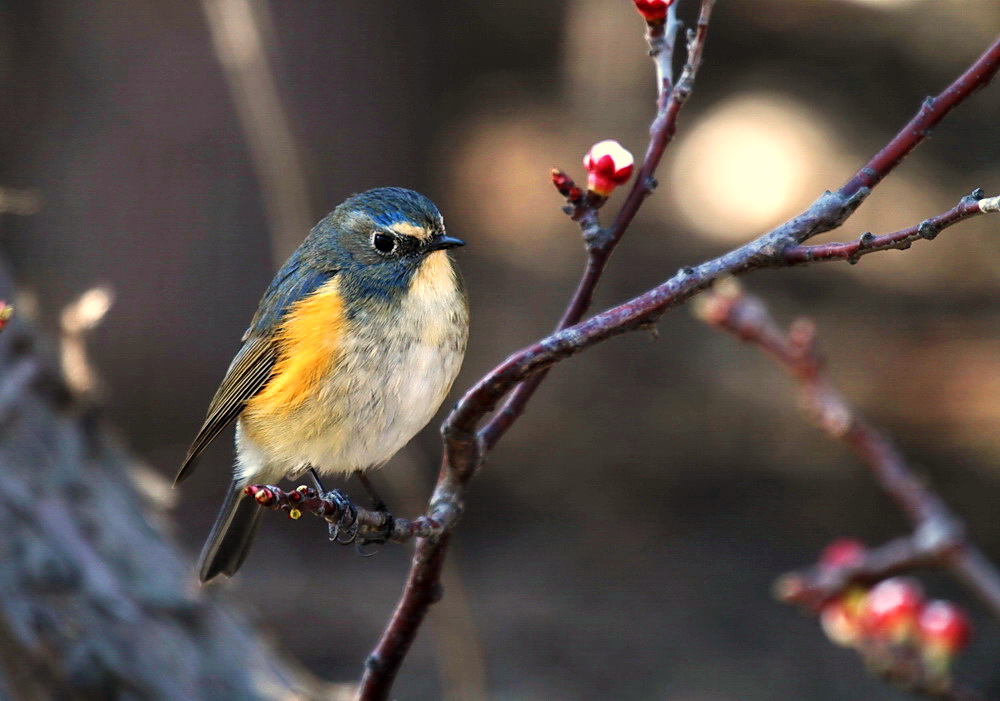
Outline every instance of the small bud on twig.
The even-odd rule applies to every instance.
[[[4,301],[0,301],[0,331],[4,328],[12,317],[14,312],[14,308]]]
[[[830,543],[823,551],[820,557],[819,564],[820,569],[831,569],[855,566],[862,561],[866,553],[866,548],[859,540],[848,538],[841,538]]]
[[[649,24],[656,24],[665,21],[667,13],[674,0],[633,0],[637,10]]]
[[[588,172],[588,190],[601,198],[607,198],[616,187],[625,183],[630,179],[634,166],[634,156],[618,142],[614,140],[604,140],[593,145],[583,159],[583,163]]]
[[[558,192],[572,204],[579,204],[583,198],[583,192],[565,172],[557,168],[553,168],[551,172],[552,181]]]
[[[896,577],[879,582],[869,593],[862,607],[861,616],[862,627],[867,635],[874,639],[890,641],[899,644],[912,640],[917,627],[917,620],[924,602],[922,588],[915,580],[904,577]]]
[[[971,626],[968,619],[959,607],[948,601],[936,600],[927,603],[921,613],[918,622],[922,656],[929,673],[937,677],[945,677],[948,673],[953,657],[966,646],[971,635]]]

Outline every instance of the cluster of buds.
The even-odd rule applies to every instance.
[[[950,688],[952,662],[968,642],[971,632],[970,622],[961,609],[951,602],[940,600],[927,601],[919,582],[907,577],[895,577],[881,581],[872,587],[853,586],[820,608],[820,618],[824,633],[836,644],[855,649],[875,673],[907,686],[938,692]],[[826,548],[819,562],[820,569],[834,569],[858,565],[865,556],[865,547],[857,541],[845,539],[834,542]]]
[[[296,490],[287,492],[278,488],[264,485],[249,485],[243,489],[243,493],[252,498],[262,507],[273,509],[279,509],[285,511],[291,519],[296,520],[302,517],[301,505],[305,500],[315,501],[316,494],[314,490],[304,486],[300,486]]]
[[[673,4],[674,0],[633,0],[637,10],[649,24],[654,25],[664,22],[669,8]]]

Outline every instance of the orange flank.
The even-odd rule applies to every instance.
[[[271,378],[262,391],[248,402],[246,408],[251,417],[282,415],[295,410],[321,389],[335,359],[346,324],[338,280],[334,278],[319,288],[316,292],[292,305],[284,321],[275,334],[275,341],[278,347],[277,358]]]

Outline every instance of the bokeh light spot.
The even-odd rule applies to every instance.
[[[727,100],[714,108],[690,129],[679,145],[672,167],[670,182],[676,205],[698,231],[711,237],[727,241],[737,241],[764,230],[789,214],[795,206],[807,203],[826,187],[824,181],[835,161],[832,134],[818,115],[792,100],[767,94],[753,94]]]

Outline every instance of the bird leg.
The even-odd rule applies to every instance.
[[[354,474],[362,485],[366,492],[370,500],[372,510],[380,512],[388,512],[387,506],[375,490],[367,476],[361,470],[355,470]]]
[[[314,482],[315,486],[317,490],[320,494],[325,494],[326,492],[319,477],[319,476],[314,467],[310,466],[309,465],[308,470]]]
[[[310,466],[308,470],[314,482],[317,491],[324,496],[328,495],[337,503],[340,508],[342,515],[337,522],[328,524],[330,540],[343,545],[348,545],[354,543],[358,536],[357,513],[356,509],[345,494],[339,490],[326,491],[314,467]],[[343,531],[346,535],[346,539],[340,537]]]
[[[367,476],[361,470],[356,470],[354,474],[362,484],[371,502],[372,510],[383,514],[385,520],[382,526],[373,532],[372,536],[362,536],[361,541],[357,543],[357,551],[363,556],[370,556],[375,552],[367,553],[362,551],[361,546],[369,544],[383,544],[387,542],[393,531],[395,520],[384,502],[375,490]]]

